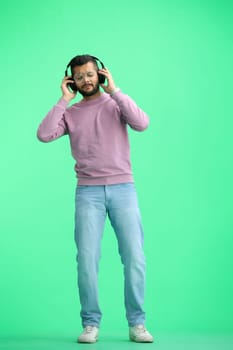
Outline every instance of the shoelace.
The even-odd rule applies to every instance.
[[[147,331],[144,326],[140,326],[136,327],[136,332],[141,334],[142,333],[147,333]]]
[[[93,329],[93,327],[91,326],[87,326],[85,329],[85,333],[91,333]]]

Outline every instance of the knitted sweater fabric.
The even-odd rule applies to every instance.
[[[127,126],[137,131],[143,131],[148,127],[149,119],[145,112],[141,110],[129,96],[117,90],[112,96],[106,93],[103,93],[95,99],[85,100],[75,103],[69,107],[67,101],[61,98],[53,108],[48,113],[42,121],[37,131],[37,136],[40,141],[45,142],[50,142],[64,135],[69,135],[72,155],[76,162],[75,166],[75,170],[79,185],[109,185],[130,182],[134,182],[132,172],[130,157],[130,150]]]

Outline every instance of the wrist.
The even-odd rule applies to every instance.
[[[115,87],[110,93],[111,96],[115,94],[116,92],[120,91],[120,88],[119,87]]]
[[[65,95],[62,96],[62,97],[66,102],[70,102],[72,98],[69,97]]]

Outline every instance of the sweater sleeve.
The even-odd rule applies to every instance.
[[[128,95],[124,94],[120,91],[116,91],[112,96],[113,100],[114,99],[118,106],[120,110],[122,119],[133,129],[138,131],[142,131],[146,129],[148,127],[149,123],[149,119],[145,112],[140,109],[136,104]]]
[[[45,142],[49,142],[54,140],[68,133],[68,132],[65,120],[65,111],[68,104],[62,97],[58,102],[48,113],[39,126],[37,132],[37,136],[40,141]]]

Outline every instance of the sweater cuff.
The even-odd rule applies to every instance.
[[[66,108],[68,106],[68,102],[62,97],[58,100],[57,105],[58,106],[64,108]]]

